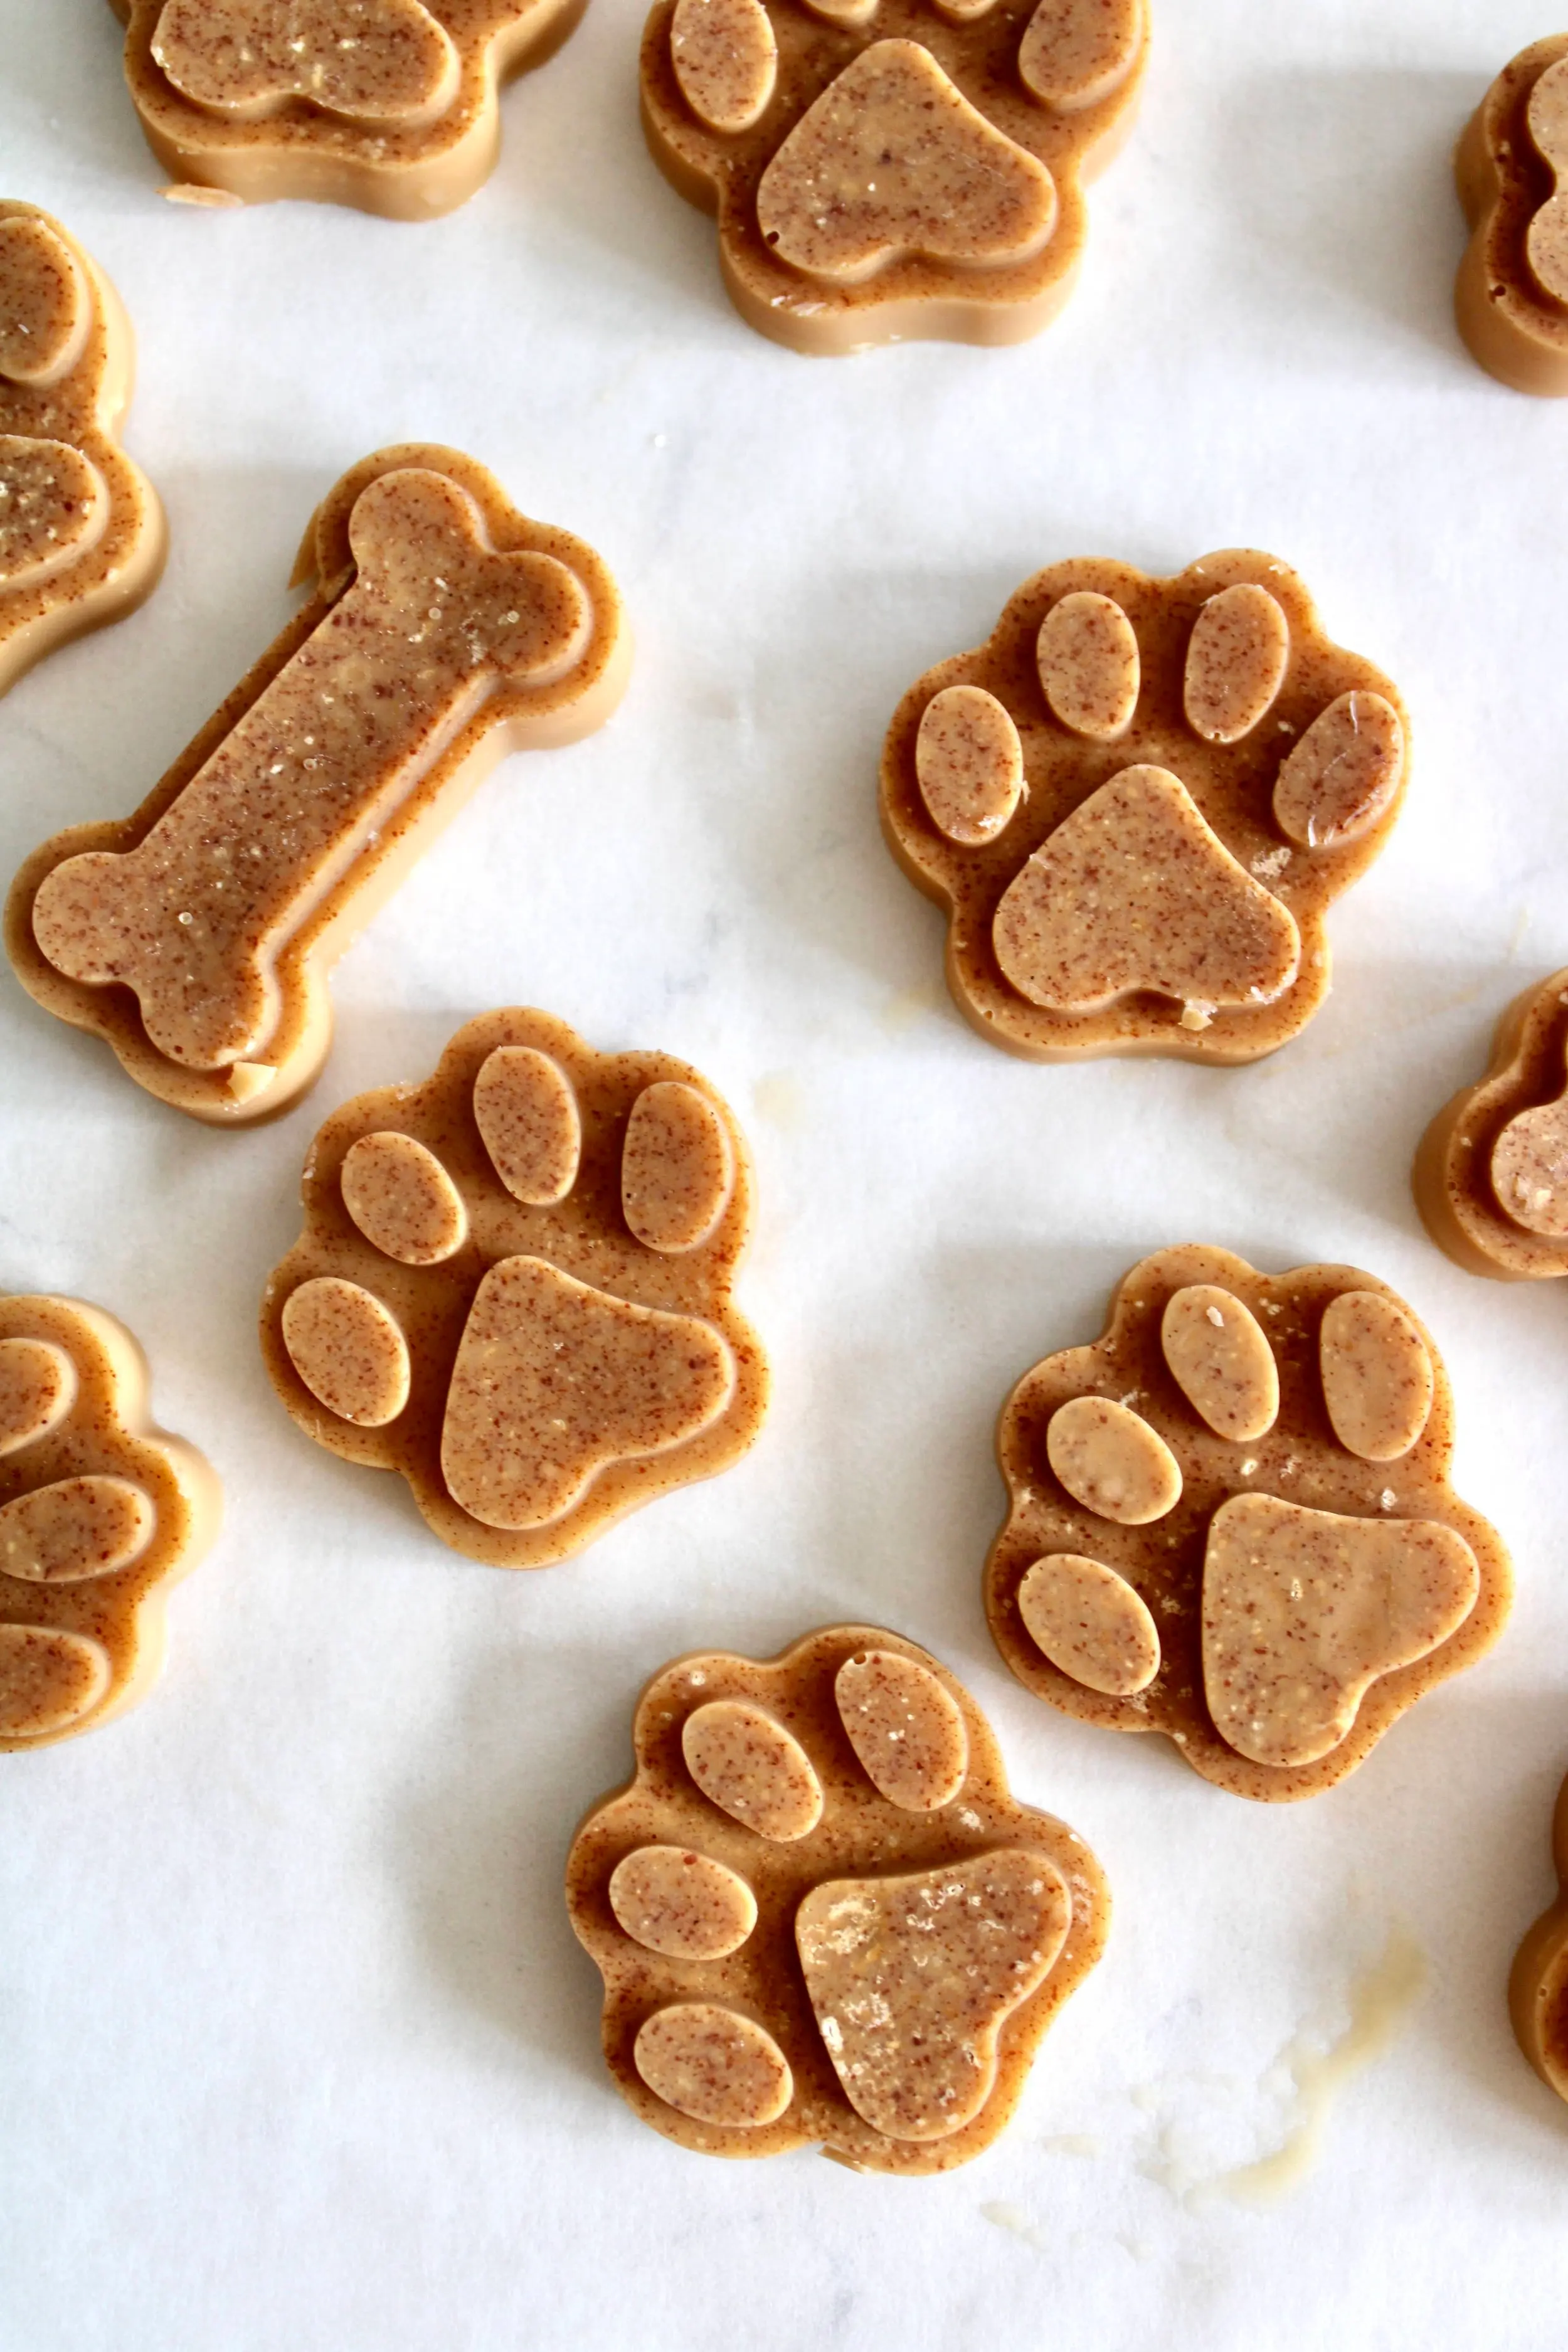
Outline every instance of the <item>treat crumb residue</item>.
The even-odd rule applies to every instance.
[[[1331,2040],[1310,2023],[1301,2025],[1256,2084],[1258,2095],[1278,2105],[1280,2115],[1258,2155],[1237,2165],[1210,2168],[1192,2161],[1190,2136],[1159,2090],[1142,2086],[1131,2093],[1135,2105],[1164,2118],[1140,2168],[1194,2212],[1222,2198],[1247,2207],[1274,2204],[1299,2186],[1317,2163],[1337,2095],[1395,2042],[1426,1980],[1426,1957],[1408,1927],[1394,1922],[1376,1959],[1348,1986],[1342,2000],[1349,2021]],[[1194,2082],[1233,2095],[1242,2088],[1229,2078],[1196,2075]]]

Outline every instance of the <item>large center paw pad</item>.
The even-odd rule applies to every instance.
[[[102,1311],[64,1298],[0,1298],[0,1748],[29,1747],[99,1726],[147,1690],[162,1659],[164,1598],[170,1586],[195,1566],[216,1530],[222,1503],[217,1481],[201,1454],[149,1422],[145,1364],[129,1331]]]
[[[463,203],[490,173],[500,147],[499,85],[509,74],[549,53],[576,20],[577,0],[112,0],[126,25],[125,75],[147,142],[177,183],[216,192],[205,202],[261,202],[293,196],[352,204],[395,218],[425,219]]]
[[[1493,83],[1460,140],[1455,161],[1459,194],[1473,232],[1455,286],[1457,322],[1476,360],[1501,381],[1525,393],[1568,394],[1568,35],[1559,34],[1534,43],[1513,59]]]
[[[1464,1088],[1436,1116],[1418,1148],[1413,1177],[1416,1201],[1432,1237],[1466,1270],[1503,1279],[1550,1279],[1568,1271],[1568,971],[1563,969],[1535,985],[1506,1010],[1497,1029],[1489,1067],[1479,1082]]]
[[[729,1295],[751,1223],[751,1181],[744,1144],[729,1111],[696,1073],[661,1055],[600,1055],[544,1013],[509,1011],[480,1017],[457,1034],[427,1084],[363,1096],[338,1112],[315,1139],[305,1176],[306,1232],[268,1287],[262,1344],[282,1399],[310,1435],[352,1459],[401,1471],[434,1529],[455,1548],[498,1565],[543,1565],[578,1549],[620,1514],[677,1486],[726,1468],[752,1444],[766,1405],[766,1365]]]
[[[968,1694],[929,1656],[897,1636],[856,1626],[816,1633],[772,1663],[708,1653],[668,1666],[645,1691],[634,1727],[637,1777],[588,1815],[568,1860],[567,1898],[574,1927],[605,1976],[604,2047],[614,2077],[634,2108],[669,2138],[711,2154],[763,2156],[813,2141],[856,2168],[909,2173],[946,2170],[980,2152],[1004,2127],[1049,2020],[1100,1955],[1110,1902],[1093,1857],[1064,1825],[1011,1798],[991,1730]]]
[[[132,363],[132,332],[117,299],[98,268],[52,218],[23,204],[0,203],[0,691],[52,645],[132,610],[154,586],[163,559],[163,520],[151,487],[121,450],[115,436],[126,400]]]
[[[1327,641],[1302,583],[1269,557],[1233,550],[1161,582],[1110,562],[1072,562],[1038,575],[1013,597],[987,646],[930,670],[904,698],[889,731],[882,766],[882,817],[890,847],[919,887],[948,910],[948,980],[961,1009],[992,1041],[1038,1060],[1151,1050],[1235,1063],[1272,1051],[1304,1026],[1329,986],[1326,909],[1374,857],[1394,822],[1406,775],[1405,726],[1394,688],[1377,670]]]
[[[293,0],[281,10],[273,0],[164,0],[151,54],[173,86],[195,104],[237,120],[260,120],[296,97],[355,121],[410,129],[438,119],[454,101],[460,77],[459,57],[450,37],[420,0]]]
[[[1317,1265],[1267,1278],[1228,1253],[1193,1245],[1162,1252],[1135,1267],[1120,1286],[1101,1340],[1045,1360],[1019,1382],[1002,1414],[997,1444],[1011,1505],[984,1573],[987,1614],[1000,1651],[1020,1681],[1065,1711],[1117,1729],[1165,1731],[1195,1770],[1237,1793],[1265,1800],[1308,1796],[1344,1777],[1422,1692],[1477,1659],[1501,1630],[1511,1593],[1508,1557],[1494,1529],[1455,1496],[1448,1480],[1454,1415],[1445,1371],[1427,1335],[1391,1290],[1348,1268]]]
[[[1019,35],[1018,13],[989,0],[658,0],[645,31],[642,68],[643,119],[656,157],[681,193],[720,214],[721,256],[729,289],[746,320],[763,332],[800,349],[830,352],[915,335],[1007,342],[1038,331],[1066,299],[1085,242],[1081,181],[1121,145],[1136,104],[1148,41],[1143,0],[1040,0]]]

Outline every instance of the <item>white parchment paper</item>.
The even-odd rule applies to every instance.
[[[314,1097],[270,1129],[214,1135],[140,1095],[106,1053],[0,984],[0,1284],[84,1294],[125,1318],[151,1352],[159,1416],[209,1451],[229,1497],[222,1542],[175,1601],[164,1684],[121,1725],[0,1769],[0,2341],[8,2352],[678,2352],[1165,2347],[1175,2352],[1561,2346],[1568,2292],[1568,2118],[1516,2053],[1502,1995],[1517,1937],[1549,1896],[1548,1811],[1568,1756],[1567,1285],[1507,1288],[1462,1276],[1425,1240],[1408,1193],[1410,1154],[1431,1111],[1479,1066],[1503,1003],[1567,957],[1567,407],[1501,390],[1460,349],[1448,308],[1463,234],[1448,161],[1460,123],[1507,58],[1552,26],[1528,0],[1162,0],[1143,122],[1093,201],[1087,275],[1060,322],[1015,352],[925,346],[808,363],[751,335],[721,293],[712,226],[658,177],[636,125],[638,0],[597,0],[563,53],[506,94],[500,168],[465,210],[416,229],[308,205],[219,214],[168,206],[121,84],[118,28],[101,0],[0,0],[0,190],[55,210],[110,272],[138,327],[142,371],[127,440],[167,500],[174,544],[166,583],[138,616],[47,660],[0,705],[0,872],[61,824],[130,809],[282,624],[291,553],[315,499],[369,448],[412,436],[455,442],[494,467],[519,506],[591,539],[621,580],[639,640],[632,692],[601,736],[502,768],[339,969],[335,1050]],[[766,1654],[816,1622],[883,1621],[938,1651],[992,1714],[1021,1794],[1066,1816],[1101,1856],[1118,1901],[1109,1957],[1053,2030],[1008,2136],[956,2176],[916,2184],[854,2177],[814,2155],[727,2166],[675,2150],[634,2120],[598,2059],[598,1987],[558,1893],[574,1822],[629,1765],[629,1711],[646,1673],[699,1642]],[[1514,1548],[1518,1608],[1492,1658],[1419,1706],[1340,1790],[1278,1811],[1225,1798],[1150,1743],[1075,1727],[1012,1684],[985,1634],[978,1572],[1003,1502],[990,1433],[1006,1388],[1041,1353],[1095,1336],[1113,1281],[1151,1247],[1212,1238],[1271,1268],[1324,1257],[1368,1266],[1403,1289],[1440,1339],[1459,1399],[1458,1483]],[[1274,1061],[1229,1074],[1156,1063],[1037,1069],[984,1048],[942,989],[942,927],[878,837],[875,763],[896,698],[930,662],[980,641],[1029,572],[1092,551],[1165,572],[1233,542],[1266,546],[1303,572],[1334,635],[1390,670],[1415,713],[1415,782],[1391,849],[1332,919],[1337,985],[1321,1018]],[[319,1120],[354,1090],[425,1074],[462,1020],[508,1001],[548,1006],[601,1046],[653,1045],[689,1057],[729,1096],[754,1144],[763,1213],[742,1295],[773,1357],[776,1406],[741,1467],[637,1516],[576,1561],[534,1576],[486,1571],[441,1549],[399,1486],[310,1447],[274,1401],[253,1338],[262,1281],[296,1233],[299,1167]],[[1344,2086],[1300,2185],[1258,2207],[1200,2185],[1278,2147],[1300,2117],[1281,2052],[1332,2042],[1392,1932],[1425,1955],[1426,1984],[1387,2051]]]

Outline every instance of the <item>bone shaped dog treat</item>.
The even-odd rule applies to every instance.
[[[167,1591],[195,1566],[216,1534],[221,1514],[221,1489],[204,1456],[150,1421],[147,1365],[129,1330],[100,1308],[57,1297],[0,1297],[0,1750],[30,1748],[99,1727],[147,1693],[162,1664]]]
[[[429,218],[463,204],[493,169],[500,149],[499,84],[524,66],[542,62],[575,26],[584,0],[110,0],[127,28],[125,73],[146,140],[175,184],[165,193],[195,203],[261,202],[290,197],[340,202],[397,219]]]
[[[491,477],[456,453],[416,446],[382,453],[348,475],[320,509],[308,545],[318,593],[133,819],[55,837],[22,869],[7,913],[8,945],[25,984],[52,1011],[106,1037],[139,1084],[198,1117],[226,1124],[281,1110],[319,1071],[330,1036],[324,970],[504,750],[572,740],[600,724],[622,691],[628,652],[614,585],[592,550],[513,513]]]
[[[1100,1054],[1164,1054],[1236,1064],[1272,1052],[1304,1027],[1328,991],[1327,909],[1375,857],[1396,815],[1408,771],[1407,726],[1394,685],[1371,665],[1329,641],[1304,583],[1281,562],[1252,550],[1211,554],[1166,580],[1102,558],[1063,562],[1023,584],[985,645],[930,669],[903,698],[886,737],[880,778],[883,832],[904,871],[947,913],[947,981],[960,1010],[992,1044],[1045,1062]]]
[[[0,692],[53,646],[124,615],[150,594],[162,571],[166,543],[162,509],[150,484],[119,447],[116,435],[130,397],[134,344],[129,321],[109,281],[56,221],[28,205],[0,202]]]
[[[1459,142],[1455,163],[1458,192],[1473,232],[1457,278],[1455,306],[1459,331],[1479,363],[1513,389],[1542,395],[1568,395],[1568,33],[1536,41],[1510,61],[1489,89]]]
[[[752,327],[800,351],[832,353],[917,336],[1006,343],[1039,331],[1067,299],[1085,247],[1084,181],[1119,152],[1136,108],[1149,40],[1145,0],[1039,0],[1031,12],[985,0],[658,0],[645,28],[641,70],[643,124],[657,162],[684,197],[718,215],[721,263],[730,296]]]

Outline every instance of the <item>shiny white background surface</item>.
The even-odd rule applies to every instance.
[[[159,1418],[205,1447],[226,1482],[226,1531],[174,1604],[163,1685],[120,1725],[0,1769],[0,2342],[8,2352],[426,2352],[1168,2347],[1173,2352],[1562,2346],[1568,2289],[1568,2117],[1518,2056],[1502,2000],[1513,1946],[1549,1895],[1548,1810],[1568,1757],[1567,1286],[1501,1287],[1460,1275],[1424,1238],[1406,1179],[1426,1118],[1480,1064],[1504,1002],[1568,957],[1563,403],[1530,402],[1480,374],[1454,335],[1452,140],[1497,69],[1554,20],[1526,0],[1161,0],[1142,125],[1092,200],[1087,274],[1059,323],[1015,352],[928,346],[808,362],[751,335],[721,293],[712,226],[658,177],[636,126],[639,0],[597,0],[564,51],[506,94],[500,168],[465,210],[423,228],[301,205],[219,215],[166,205],[120,79],[118,29],[101,0],[0,0],[0,191],[54,210],[111,274],[138,328],[141,376],[126,438],[168,504],[170,571],[140,614],[46,661],[0,706],[0,871],[63,824],[130,810],[284,621],[291,555],[312,503],[363,452],[405,436],[452,441],[492,466],[519,506],[592,540],[620,579],[638,639],[634,687],[614,724],[578,749],[504,766],[338,971],[336,1047],[314,1097],[269,1129],[215,1135],[140,1095],[107,1053],[0,982],[0,1286],[81,1293],[125,1318],[151,1352]],[[857,2178],[807,2152],[749,2167],[688,2156],[637,2123],[600,2064],[597,1976],[568,1930],[558,1886],[575,1818],[629,1767],[629,1711],[645,1674],[694,1643],[764,1653],[831,1619],[883,1621],[936,1650],[992,1714],[1020,1794],[1067,1817],[1100,1854],[1118,1903],[1110,1954],[1048,2039],[1010,2133],[972,2167],[926,2183]],[[1012,1684],[985,1633],[978,1571],[1003,1503],[990,1430],[1007,1387],[1041,1353],[1095,1336],[1113,1281],[1147,1249],[1216,1240],[1268,1266],[1344,1259],[1398,1285],[1438,1336],[1459,1402],[1458,1484],[1513,1546],[1520,1598],[1500,1647],[1406,1717],[1346,1786],[1279,1811],[1226,1798],[1152,1742],[1079,1728]],[[899,694],[929,663],[979,641],[1029,572],[1092,551],[1165,572],[1227,542],[1262,545],[1302,571],[1333,635],[1392,672],[1415,714],[1415,783],[1390,850],[1332,919],[1336,991],[1310,1031],[1272,1062],[1232,1073],[1152,1063],[1038,1069],[985,1049],[945,999],[939,918],[887,856],[874,815],[878,747]],[[461,1021],[508,1001],[548,1006],[601,1047],[659,1046],[695,1061],[736,1107],[759,1163],[761,1224],[741,1295],[773,1357],[775,1408],[742,1466],[635,1517],[573,1564],[508,1576],[444,1552],[396,1484],[312,1448],[275,1402],[253,1337],[263,1279],[296,1234],[299,1167],[319,1120],[363,1087],[425,1076]],[[1343,2092],[1314,2171],[1265,2209],[1179,2189],[1277,2146],[1293,2117],[1270,2065],[1297,2032],[1340,2031],[1349,1990],[1396,1926],[1424,1948],[1429,1981],[1394,2046]]]

